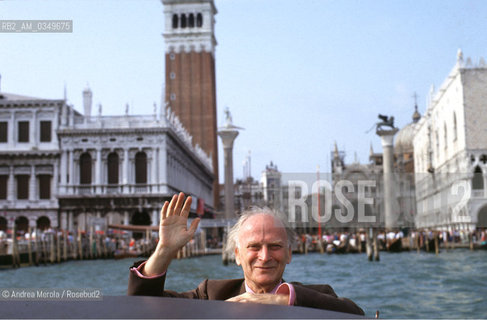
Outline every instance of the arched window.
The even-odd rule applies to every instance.
[[[0,216],[0,231],[7,231],[7,219],[3,217]]]
[[[190,28],[194,28],[195,24],[195,21],[194,14],[191,13],[189,16],[189,22],[188,20],[189,24],[188,22]]]
[[[51,224],[51,222],[49,218],[45,216],[38,217],[36,225],[38,229],[42,230],[46,230],[50,228]]]
[[[138,152],[135,157],[135,170],[136,176],[135,183],[138,184],[146,184],[147,182],[147,157],[145,152]]]
[[[147,226],[151,225],[151,219],[149,214],[145,211],[141,211],[134,214],[133,214],[131,219],[130,222],[132,225],[143,225]],[[132,236],[137,240],[142,238],[144,237],[144,233],[140,232],[134,232]]]
[[[181,28],[186,28],[187,24],[187,19],[185,14],[182,14],[181,17]]]
[[[174,29],[178,28],[178,24],[179,20],[177,15],[175,13],[172,18],[172,26]]]
[[[91,156],[87,151],[80,156],[79,164],[80,162],[80,184],[91,184],[92,182],[92,160]]]
[[[456,141],[457,139],[457,123],[456,114],[454,111],[453,118],[453,140]]]
[[[117,153],[115,152],[111,152],[108,156],[107,160],[108,174],[107,180],[108,184],[118,184],[119,182],[119,157]]]
[[[29,224],[29,220],[24,216],[19,216],[16,220],[15,218],[15,223],[17,231],[18,232],[24,232],[24,233],[28,231]]]
[[[472,189],[477,190],[483,190],[484,188],[484,182],[482,170],[478,165],[475,169],[474,174],[472,181]]]
[[[197,27],[202,27],[203,23],[203,18],[201,13],[199,13],[197,14],[196,23]]]

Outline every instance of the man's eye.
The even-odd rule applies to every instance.
[[[259,250],[260,248],[260,246],[258,245],[250,245],[247,247],[251,250]]]
[[[269,249],[277,250],[281,248],[282,248],[282,246],[278,244],[274,244],[269,246],[271,248]]]

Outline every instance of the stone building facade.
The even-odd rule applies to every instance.
[[[61,120],[59,116],[63,113],[71,113],[76,112],[67,106],[63,100],[46,100],[12,94],[0,93],[0,219],[0,230],[10,228],[15,224],[19,229],[26,230],[29,225],[43,227],[52,221],[57,222],[59,204],[57,198],[59,167],[60,151],[58,138],[56,134]]]
[[[414,157],[416,194],[418,214],[416,218],[416,225],[420,228],[435,228],[468,230],[487,226],[487,196],[486,192],[487,178],[487,115],[486,111],[487,91],[487,66],[482,58],[475,65],[470,58],[464,60],[461,50],[458,51],[456,64],[438,91],[431,90],[428,107],[423,118],[419,121],[414,138]]]
[[[375,154],[371,146],[368,164],[362,164],[357,161],[347,164],[345,161],[345,153],[339,150],[336,144],[332,153],[332,201],[331,206],[333,215],[326,227],[337,229],[346,229],[348,228],[357,229],[369,227],[378,227],[383,225],[383,213],[384,209],[383,200],[382,165],[382,154]],[[359,215],[359,209],[365,217],[373,217],[374,222],[365,222]],[[341,216],[350,216],[350,218],[342,218],[337,215],[337,209]],[[370,204],[366,199],[371,199]]]
[[[198,146],[193,146],[192,138],[175,114],[169,108],[153,115],[140,116],[127,114],[120,116],[101,116],[101,105],[97,116],[91,116],[91,91],[87,89],[83,92],[85,115],[77,112],[63,100],[43,100],[4,94],[0,102],[0,138],[8,141],[0,143],[0,174],[1,178],[0,201],[7,224],[11,227],[14,220],[24,230],[28,224],[32,227],[44,227],[40,221],[51,226],[69,230],[87,230],[94,224],[120,224],[157,225],[161,204],[175,193],[182,191],[194,198],[192,213],[203,215],[214,211],[212,189],[214,178],[211,158]],[[4,133],[6,127],[6,140]]]

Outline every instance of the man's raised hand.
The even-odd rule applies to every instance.
[[[171,261],[175,256],[180,248],[187,244],[193,236],[199,223],[199,218],[193,220],[189,228],[187,228],[187,222],[192,200],[189,196],[185,201],[185,196],[182,192],[178,195],[174,195],[169,203],[167,200],[162,207],[159,228],[159,241],[155,250],[144,267],[144,275],[150,276],[162,273],[166,271]]]
[[[191,204],[193,198],[189,197],[184,201],[185,196],[182,192],[178,195],[174,195],[170,203],[166,201],[161,209],[161,213],[159,229],[159,240],[158,245],[159,249],[167,249],[176,254],[178,250],[188,243],[194,234],[199,223],[199,219],[195,219],[190,226],[188,230],[187,226],[187,222]]]

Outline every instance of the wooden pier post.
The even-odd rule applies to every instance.
[[[369,231],[366,236],[366,250],[367,256],[369,261],[373,261],[373,240],[372,242],[373,236],[373,229],[371,228],[370,227]]]
[[[78,242],[79,258],[81,260],[83,260],[83,252],[82,237],[80,228],[78,226]]]
[[[105,259],[108,258],[108,254],[107,241],[106,241],[108,237],[107,238],[106,234],[103,240],[104,257]]]
[[[92,259],[93,257],[93,226],[90,227],[89,240],[89,258]]]
[[[33,264],[32,247],[31,243],[32,239],[32,235],[30,226],[29,225],[28,230],[29,238],[27,243],[28,247],[28,252],[29,266],[32,266]]]
[[[468,238],[469,236],[469,247],[472,252],[474,248],[473,237],[472,233],[470,231]]]
[[[416,232],[415,240],[416,250],[417,248],[417,253],[421,252],[420,251],[420,240],[419,242],[420,233],[418,232]]]
[[[20,257],[18,248],[18,244],[16,234],[16,226],[14,222],[12,237],[12,267],[15,268],[20,267]]]
[[[206,233],[205,229],[201,229],[200,238],[201,244],[200,248],[201,254],[205,254],[206,252]]]
[[[79,251],[78,248],[78,233],[74,233],[73,236],[73,241],[71,246],[72,252],[71,250],[71,255],[73,260],[77,260],[77,255]]]
[[[41,237],[40,244],[41,242],[41,252],[40,261],[45,265],[47,264],[48,256],[47,257],[48,253],[47,242],[45,238]],[[43,231],[43,236],[45,235]]]
[[[356,244],[358,249],[358,253],[362,253],[362,244],[360,234],[361,233],[357,233],[355,236],[356,240]]]
[[[38,230],[39,229],[35,228],[35,234],[36,236],[34,242],[34,248],[35,256],[34,263],[37,267],[39,265],[39,261],[40,255],[41,247],[39,243],[39,237]]]
[[[61,261],[61,239],[58,231],[56,231],[56,235],[55,240],[56,238],[56,253],[57,263],[60,263]]]
[[[306,256],[308,253],[309,247],[308,242],[308,238],[306,235],[304,243],[304,252]]]
[[[443,241],[445,250],[446,253],[448,249],[448,237],[447,232],[443,232],[445,233],[442,233],[443,237]]]
[[[374,257],[375,262],[376,261],[380,261],[379,249],[377,235],[378,237],[378,233],[376,230],[374,233],[373,243]]]
[[[435,232],[433,233],[434,237],[435,253],[437,256],[439,253],[439,236],[438,232]]]
[[[50,263],[54,263],[55,261],[55,238],[53,233],[49,238],[50,248]]]
[[[63,238],[63,260],[66,261],[68,260],[68,240],[67,242],[68,235],[68,231],[67,230],[63,231],[63,233],[64,237]]]
[[[150,230],[148,229],[146,229],[146,240],[144,244],[144,250],[145,254],[149,255],[150,254],[149,250],[150,252],[150,245],[149,247],[150,239]]]

